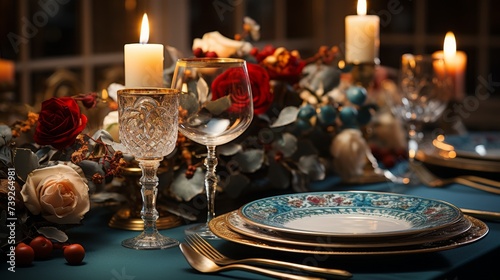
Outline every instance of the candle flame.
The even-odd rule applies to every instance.
[[[109,95],[107,89],[102,89],[101,94],[101,98],[104,100],[108,99]]]
[[[145,44],[148,42],[149,38],[149,27],[148,18],[146,13],[144,13],[142,21],[140,37],[140,42],[141,44]]]
[[[447,32],[444,40],[444,44],[443,49],[445,60],[454,57],[456,54],[456,41],[453,32]]]
[[[357,7],[357,14],[360,15],[366,15],[367,13],[367,4],[366,0],[358,0]]]

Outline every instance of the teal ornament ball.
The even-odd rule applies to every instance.
[[[316,111],[314,107],[310,104],[307,104],[299,108],[298,117],[299,119],[308,120],[311,118],[315,115],[316,115]]]
[[[296,129],[300,132],[304,132],[309,131],[312,127],[312,125],[309,120],[302,119],[298,118],[296,122]]]
[[[365,101],[367,97],[367,92],[365,88],[360,86],[350,86],[346,91],[346,95],[350,102],[357,105],[362,105]]]
[[[333,125],[335,122],[336,114],[336,110],[333,106],[329,105],[325,105],[321,107],[319,112],[318,115],[318,119],[322,125]]]
[[[350,106],[344,106],[340,111],[339,115],[340,119],[341,120],[343,125],[347,127],[351,127],[356,126],[357,122],[358,111],[354,107]]]

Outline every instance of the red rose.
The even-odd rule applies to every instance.
[[[41,145],[51,145],[57,149],[63,149],[73,144],[77,136],[82,132],[86,125],[87,121],[87,117],[80,113],[80,108],[74,99],[70,97],[62,97],[60,98],[52,98],[43,102],[34,137],[35,142]]]
[[[248,63],[247,67],[252,90],[254,113],[259,114],[265,113],[272,103],[274,98],[272,93],[270,90],[270,80],[266,70],[259,65]],[[243,78],[244,73],[236,68],[234,69],[230,69],[217,77],[213,82],[211,87],[212,91],[213,100],[215,100],[226,95],[230,92],[240,92],[234,89],[235,85],[245,86],[240,82]],[[246,106],[245,100],[234,100],[239,98],[237,94],[232,95],[233,106],[241,107]]]

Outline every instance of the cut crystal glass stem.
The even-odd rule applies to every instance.
[[[159,161],[141,161],[139,165],[142,171],[142,176],[139,181],[141,185],[141,191],[143,202],[143,206],[141,212],[141,217],[144,222],[144,231],[146,235],[154,234],[157,230],[156,225],[156,221],[159,216],[156,207],[157,190],[158,180],[156,173],[159,166]]]
[[[205,185],[207,201],[208,205],[207,218],[207,223],[211,221],[215,216],[215,208],[214,204],[216,191],[218,180],[216,174],[216,167],[218,163],[218,158],[217,160],[215,149],[216,151],[216,146],[207,146],[207,150],[208,154],[204,161],[204,164],[207,169],[205,176]]]
[[[159,216],[156,205],[158,178],[156,174],[159,166],[159,160],[144,160],[139,162],[142,172],[142,176],[139,181],[141,185],[141,192],[143,200],[143,207],[141,211],[141,216],[144,222],[144,231],[139,236],[129,239],[124,240],[121,244],[125,247],[135,249],[164,249],[176,246],[180,243],[176,240],[162,235],[157,231],[156,222]]]

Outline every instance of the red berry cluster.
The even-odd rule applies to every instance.
[[[77,265],[81,263],[85,256],[85,251],[82,245],[76,243],[72,244],[52,243],[52,241],[43,236],[37,236],[28,244],[21,242],[16,246],[15,251],[16,264],[19,266],[27,266],[31,265],[34,260],[42,260],[50,258],[54,249],[62,249],[64,257],[69,265]]]
[[[200,58],[206,57],[207,58],[217,58],[218,56],[216,52],[212,51],[210,51],[204,52],[203,49],[199,48],[197,48],[193,50],[193,52],[194,56]]]
[[[382,163],[385,168],[389,168],[394,167],[394,165],[403,160],[407,159],[408,157],[407,151],[403,148],[391,148],[383,147],[379,145],[371,143],[370,146],[372,153],[377,160]]]
[[[196,173],[197,166],[195,165],[188,165],[187,169],[185,173],[186,178],[189,179],[193,178],[195,171]]]

